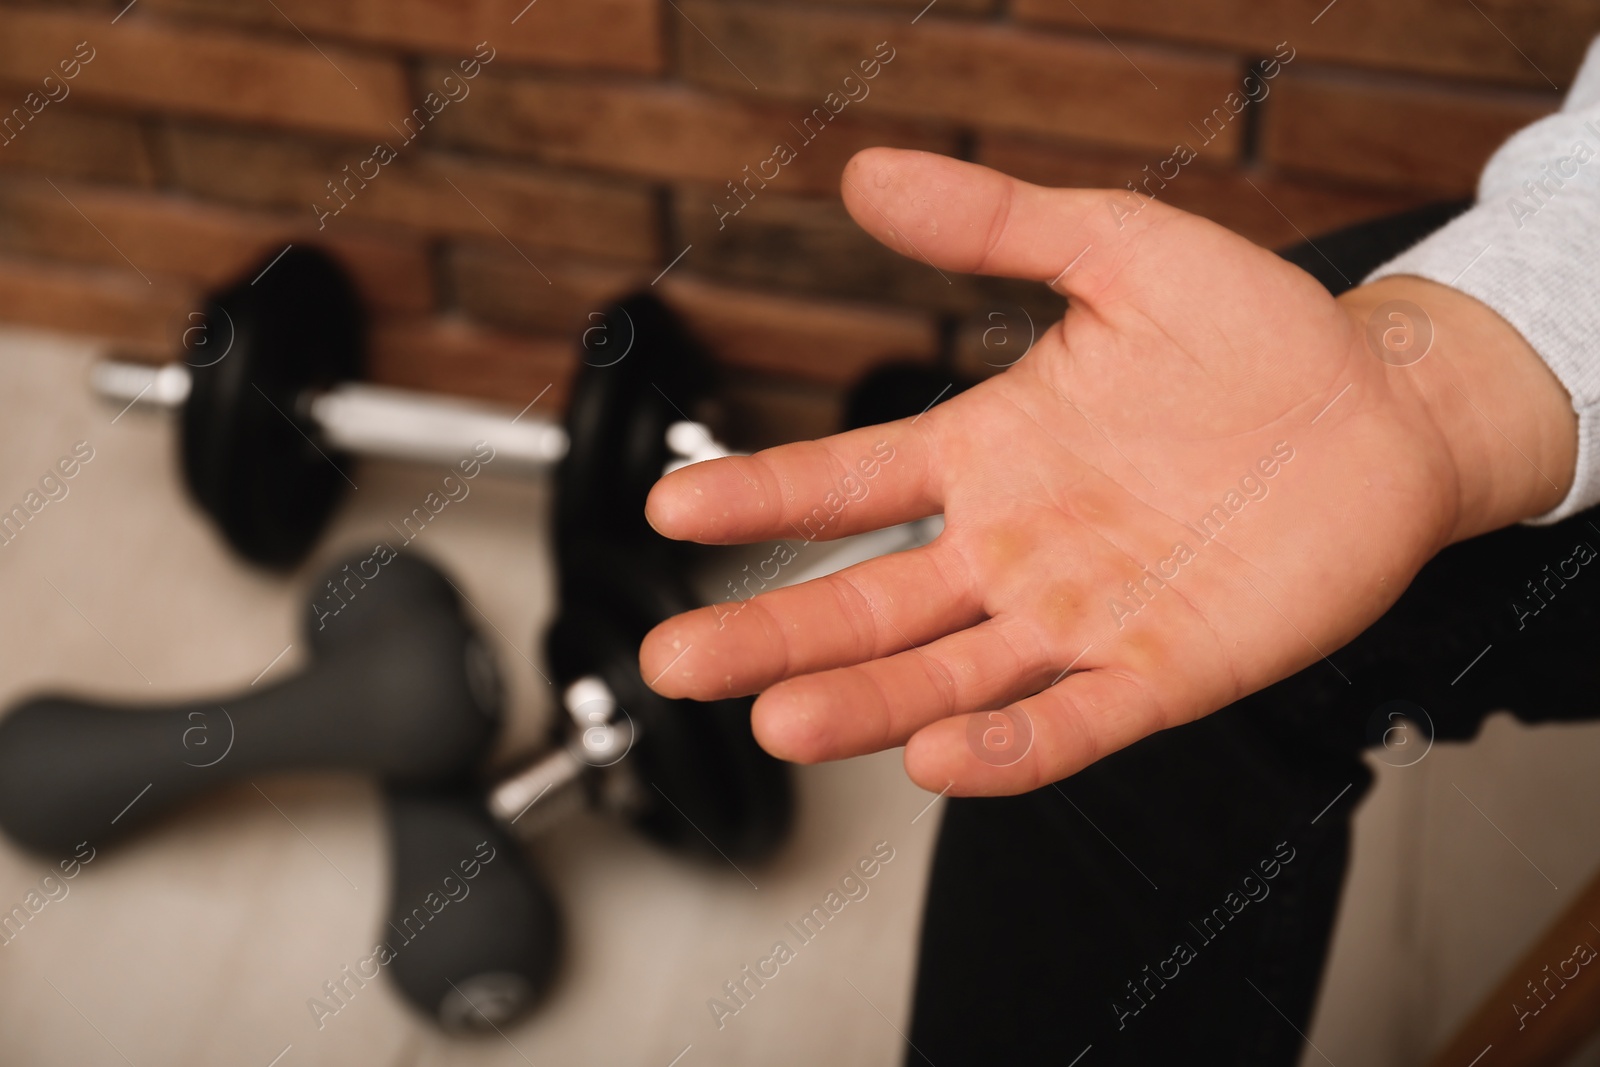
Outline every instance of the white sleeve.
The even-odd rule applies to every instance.
[[[1561,110],[1517,132],[1491,158],[1480,179],[1476,206],[1369,276],[1367,281],[1398,274],[1415,275],[1455,288],[1490,306],[1519,331],[1565,386],[1579,419],[1576,473],[1571,493],[1553,510],[1529,522],[1549,524],[1600,502],[1600,38],[1595,39]]]

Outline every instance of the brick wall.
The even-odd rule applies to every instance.
[[[1508,133],[1556,106],[1600,20],[1593,0],[862,0],[138,0],[0,3],[0,320],[93,333],[146,360],[168,356],[195,297],[291,242],[323,242],[352,269],[375,315],[373,375],[383,382],[521,403],[571,372],[576,331],[612,295],[653,281],[732,369],[733,436],[746,445],[829,431],[843,385],[883,358],[941,361],[978,374],[1007,357],[997,342],[1060,310],[1038,287],[936,274],[861,237],[838,203],[838,172],[857,148],[886,143],[960,155],[1048,185],[1121,186],[1159,167],[1181,141],[1198,153],[1161,195],[1270,246],[1471,189],[1482,161]],[[749,180],[782,142],[794,150],[771,181]],[[876,65],[864,96],[842,83],[864,60]]]

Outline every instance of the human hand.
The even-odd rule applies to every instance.
[[[761,745],[780,758],[813,763],[904,745],[907,773],[927,790],[990,795],[1022,792],[1063,777],[1148,734],[1198,718],[1325,657],[1375,620],[1444,544],[1547,511],[1564,497],[1574,466],[1576,424],[1563,389],[1512,328],[1469,296],[1417,279],[1389,279],[1334,299],[1308,275],[1235,234],[1197,217],[1116,191],[1042,189],[977,166],[923,153],[876,149],[858,155],[845,170],[844,199],[856,221],[886,245],[942,269],[1040,280],[1069,298],[1069,311],[1015,366],[916,418],[693,466],[662,479],[646,505],[651,525],[668,537],[721,544],[801,537],[804,520],[866,458],[880,461],[871,480],[826,528],[829,539],[943,512],[946,530],[931,544],[753,598],[735,612],[708,607],[662,622],[641,647],[642,672],[663,695],[709,699],[759,691],[752,724]],[[1433,322],[1433,348],[1419,363],[1377,357],[1366,326],[1394,298],[1412,299]],[[992,723],[1032,741],[997,753],[984,743]]]

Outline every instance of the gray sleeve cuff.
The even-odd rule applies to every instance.
[[[1491,159],[1480,178],[1477,206],[1370,275],[1366,281],[1402,274],[1419,276],[1463,291],[1495,310],[1525,338],[1567,389],[1580,422],[1574,487],[1557,508],[1528,522],[1550,524],[1600,502],[1600,41],[1594,41],[1562,110],[1516,133]],[[1560,472],[1541,472],[1553,479]]]

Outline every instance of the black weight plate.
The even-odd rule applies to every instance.
[[[710,360],[669,309],[654,296],[642,292],[617,303],[585,331],[579,350],[582,364],[574,382],[566,422],[570,448],[556,471],[555,522],[558,556],[566,546],[602,538],[614,544],[632,545],[655,537],[643,517],[644,502],[669,457],[664,431],[674,422],[691,418],[708,391],[712,380]]]
[[[760,749],[750,730],[751,697],[706,702],[665,699],[648,688],[638,669],[638,647],[644,635],[657,622],[695,606],[673,576],[652,566],[646,557],[593,549],[563,559],[563,609],[548,637],[549,662],[560,686],[590,673],[603,679],[638,730],[638,739],[624,761],[643,787],[645,806],[633,819],[638,830],[669,848],[710,858],[760,861],[785,841],[792,822],[793,799],[788,766]]]
[[[973,382],[925,364],[903,363],[887,363],[869,370],[852,388],[846,396],[842,428],[848,430],[914,417],[970,387]]]
[[[302,394],[361,377],[366,327],[357,294],[343,270],[325,254],[310,248],[292,248],[272,265],[262,264],[208,302],[206,310],[207,356],[190,359],[192,389],[183,411],[180,440],[182,470],[194,499],[217,523],[230,545],[250,562],[269,567],[288,567],[303,558],[325,525],[347,481],[337,464],[348,465],[348,458],[317,447],[315,430],[297,406]]]

